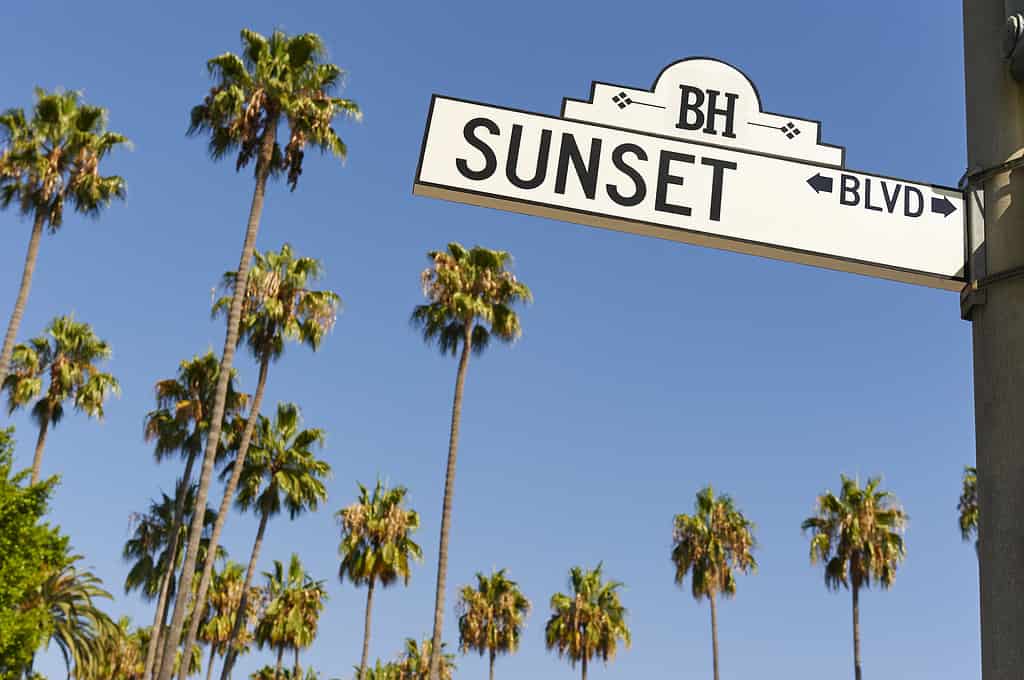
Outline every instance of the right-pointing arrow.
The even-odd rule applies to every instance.
[[[933,213],[941,214],[945,217],[947,217],[955,211],[955,205],[944,196],[940,197],[932,197],[931,204],[931,209]]]
[[[833,179],[830,177],[824,176],[818,173],[807,180],[807,183],[814,189],[816,193],[826,192],[831,193],[833,188]]]

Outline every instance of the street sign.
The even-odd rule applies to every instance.
[[[819,122],[763,111],[757,89],[741,71],[714,59],[697,58],[678,61],[662,71],[649,91],[593,82],[589,101],[564,99],[561,116],[550,116],[436,95],[432,99],[414,186],[415,194],[723,249],[950,290],[960,290],[964,284],[965,246],[964,198],[956,189],[845,169],[843,148],[821,143]]]

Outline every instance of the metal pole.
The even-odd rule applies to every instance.
[[[1024,276],[1011,276],[987,284],[967,313],[973,327],[976,436],[979,500],[981,649],[983,680],[1021,680],[1024,676]],[[971,173],[995,167],[1019,155],[1024,145],[1024,99],[1021,87],[1010,75],[1001,53],[1006,21],[1011,13],[1024,11],[1024,0],[963,0],[968,168]],[[983,181],[985,241],[976,255],[980,275],[994,276],[1024,266],[1024,166],[987,175]]]

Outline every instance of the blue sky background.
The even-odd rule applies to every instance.
[[[534,603],[520,654],[499,661],[498,676],[556,680],[577,674],[543,647],[550,594],[565,587],[568,567],[604,562],[609,576],[622,580],[635,644],[593,678],[710,677],[709,609],[673,585],[669,556],[672,515],[690,511],[695,491],[708,482],[731,494],[758,527],[760,571],[739,581],[738,597],[719,608],[723,679],[844,677],[851,675],[850,595],[827,592],[798,526],[820,491],[838,486],[839,474],[881,475],[909,511],[908,558],[892,590],[862,597],[863,656],[867,676],[928,680],[980,678],[975,550],[959,541],[955,509],[962,466],[974,460],[969,325],[960,320],[956,294],[415,197],[411,187],[430,95],[435,92],[556,115],[563,97],[585,97],[593,79],[646,88],[665,64],[693,54],[719,57],[743,69],[758,86],[766,110],[823,120],[823,142],[847,146],[850,168],[953,185],[965,167],[960,2],[816,1],[598,4],[523,0],[516,3],[6,3],[0,11],[0,106],[30,106],[33,86],[84,89],[88,101],[110,108],[110,126],[134,139],[135,151],[115,155],[108,167],[127,177],[130,198],[96,222],[70,216],[58,237],[46,237],[20,339],[37,334],[54,315],[73,312],[110,342],[123,391],[101,425],[72,414],[49,437],[43,473],[62,475],[52,515],[118,598],[110,610],[148,625],[152,606],[120,594],[127,567],[119,558],[130,516],[172,483],[178,467],[155,465],[141,432],[155,380],[173,375],[179,360],[223,345],[223,324],[209,320],[211,289],[237,260],[252,188],[251,174],[208,159],[203,141],[184,137],[189,109],[208,92],[205,59],[238,46],[238,29],[318,31],[350,77],[346,93],[362,105],[365,121],[340,125],[351,152],[346,165],[311,155],[296,193],[279,184],[270,189],[257,247],[278,248],[285,240],[327,266],[324,284],[344,295],[345,311],[318,355],[294,346],[270,372],[267,402],[297,401],[308,425],[326,428],[333,474],[328,505],[316,515],[271,521],[259,569],[298,550],[312,575],[327,580],[330,597],[316,644],[302,657],[326,677],[350,677],[360,651],[365,591],[337,583],[337,511],[378,475],[407,486],[424,522],[418,537],[427,555],[409,585],[377,594],[371,656],[392,657],[406,636],[425,636],[430,630],[441,491],[455,363],[425,347],[407,324],[427,251],[453,240],[510,250],[537,302],[523,312],[524,339],[512,348],[497,346],[469,368],[458,473],[449,577],[450,593],[480,570],[506,566]],[[31,225],[10,212],[0,215],[0,312],[7,320]],[[225,545],[236,560],[247,560],[257,522],[236,514],[227,525]],[[26,417],[17,414],[18,459],[29,465],[36,431]],[[459,658],[458,678],[483,677],[487,664],[476,656]],[[64,672],[53,648],[37,664],[52,679]],[[458,634],[450,595],[444,636],[454,647]],[[258,651],[239,662],[246,674],[273,657]],[[245,390],[256,381],[247,356],[238,362]]]

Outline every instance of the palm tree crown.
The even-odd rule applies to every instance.
[[[214,654],[224,655],[234,624],[234,620],[241,601],[244,584],[244,565],[228,560],[220,571],[214,573],[208,597],[208,616],[200,629],[200,638],[211,646],[211,665]],[[253,638],[253,629],[261,614],[262,592],[259,587],[251,587],[247,599],[246,620],[235,643],[238,647],[243,648],[249,645]]]
[[[553,649],[561,656],[567,657],[573,666],[578,662],[582,662],[584,679],[589,659],[599,657],[605,662],[614,659],[620,639],[629,647],[631,640],[631,635],[625,621],[627,611],[620,602],[621,581],[603,581],[602,566],[600,562],[594,570],[587,570],[581,567],[573,567],[570,571],[570,594],[558,593],[552,596],[550,603],[552,613],[546,625],[546,645],[549,650]]]
[[[364,485],[358,484],[360,492],[358,501],[336,513],[342,525],[342,539],[339,549],[342,558],[339,570],[339,580],[348,579],[356,584],[368,584],[371,580],[386,587],[400,579],[407,585],[411,574],[411,558],[419,560],[422,556],[420,546],[410,537],[419,527],[420,520],[417,511],[405,509],[402,505],[408,490],[401,485],[388,489],[379,479],[371,495]]]
[[[394,680],[428,680],[432,646],[432,641],[429,637],[419,643],[413,638],[406,638],[402,652],[394,666]],[[454,654],[444,652],[446,644],[442,643],[437,654],[438,662],[438,674],[439,680],[452,680],[456,667]]]
[[[356,102],[331,96],[342,85],[343,71],[335,65],[323,61],[326,52],[320,36],[309,33],[290,36],[278,30],[267,37],[251,30],[242,30],[242,55],[228,52],[208,60],[208,69],[216,83],[202,103],[192,109],[189,134],[209,133],[209,152],[217,160],[237,150],[236,169],[244,167],[259,155],[261,145],[268,136],[273,143],[268,170],[272,174],[287,173],[288,184],[294,189],[301,174],[305,147],[310,145],[343,159],[347,153],[347,147],[332,126],[335,116],[342,114],[358,119],[361,115]],[[288,123],[289,137],[284,149],[276,140],[277,127],[283,118]]]
[[[977,549],[979,515],[977,485],[977,468],[972,466],[967,466],[964,470],[962,482],[962,490],[958,504],[959,526],[963,540],[970,541],[973,537]]]
[[[70,675],[71,668],[87,668],[96,663],[101,652],[100,643],[104,635],[109,633],[114,624],[106,614],[99,609],[95,602],[98,598],[112,599],[110,593],[103,589],[101,580],[90,571],[77,569],[76,565],[83,557],[76,555],[68,556],[61,568],[52,570],[39,589],[25,604],[25,608],[40,607],[49,612],[50,640],[57,644]]]
[[[290,245],[285,243],[280,250],[254,254],[252,266],[248,274],[242,306],[239,340],[245,339],[256,360],[277,360],[283,352],[285,340],[294,340],[307,345],[314,351],[318,349],[323,338],[334,325],[341,300],[337,293],[327,290],[310,290],[309,283],[320,278],[323,271],[320,261],[314,258],[296,256]],[[216,302],[213,314],[226,314],[230,307],[232,297],[226,296]],[[222,284],[225,291],[233,291],[236,272],[226,272]]]
[[[3,146],[0,156],[0,206],[5,208],[15,202],[22,213],[42,215],[51,233],[62,227],[64,207],[68,203],[78,212],[94,215],[116,198],[123,199],[125,195],[125,182],[120,176],[100,176],[99,162],[114,149],[129,142],[123,135],[106,130],[107,112],[104,108],[83,104],[80,93],[74,91],[49,93],[37,87],[35,92],[36,100],[30,120],[21,109],[11,109],[0,115],[0,136]]]
[[[177,452],[186,460],[193,459],[202,453],[206,435],[210,428],[215,392],[220,370],[220,360],[212,351],[180,362],[176,377],[158,381],[155,386],[156,408],[147,414],[144,421],[144,438],[154,443],[154,456],[158,463]],[[244,407],[248,397],[235,389],[236,371],[232,370],[228,383],[225,411],[226,418],[232,418]]]
[[[488,654],[493,655],[515,652],[518,648],[525,619],[531,608],[530,602],[520,591],[517,583],[507,578],[505,569],[501,569],[488,576],[481,573],[476,574],[477,588],[467,585],[462,588],[458,605],[460,645],[462,651],[476,650],[480,655]]]
[[[902,534],[908,516],[896,503],[891,493],[879,490],[880,478],[871,478],[862,489],[857,481],[843,475],[841,493],[838,497],[829,491],[817,498],[817,513],[803,522],[802,529],[812,532],[810,554],[812,563],[825,562],[825,584],[831,589],[842,587],[868,587],[875,581],[883,588],[889,588],[895,580],[897,566],[906,555]]]
[[[113,376],[99,370],[98,363],[111,357],[111,350],[107,343],[96,336],[89,324],[78,322],[68,315],[54,318],[45,334],[15,347],[11,371],[4,383],[8,396],[9,413],[24,406],[39,396],[32,410],[32,414],[37,423],[55,425],[63,418],[65,401],[71,400],[75,409],[83,412],[91,417],[102,418],[104,402],[109,393],[119,394],[119,383]],[[43,388],[44,377],[50,379],[44,393]]]
[[[172,597],[176,590],[175,572],[181,561],[181,551],[173,550],[177,535],[177,546],[181,545],[195,509],[196,489],[194,484],[186,488],[183,505],[185,522],[174,522],[174,515],[178,500],[163,493],[159,501],[151,501],[148,512],[132,516],[132,534],[123,547],[122,558],[131,564],[124,586],[126,594],[138,589],[146,600],[151,600],[158,597],[163,578],[169,578],[168,591]],[[216,512],[207,507],[203,521],[206,528],[211,527],[216,518]],[[201,544],[201,551],[205,552],[206,541]]]
[[[671,558],[676,568],[675,583],[681,586],[687,573],[691,574],[691,589],[694,598],[698,600],[720,593],[728,597],[734,595],[736,590],[735,571],[746,573],[756,570],[756,561],[753,555],[755,544],[752,525],[735,506],[729,495],[715,496],[710,486],[698,491],[693,515],[680,514],[675,517]]]
[[[329,476],[331,469],[327,462],[316,458],[312,450],[315,445],[322,446],[325,439],[324,431],[316,428],[300,430],[300,414],[297,406],[289,403],[280,403],[273,422],[261,415],[255,439],[241,473],[239,489],[236,503],[242,511],[254,508],[259,515],[270,517],[279,514],[284,508],[292,519],[308,510],[315,511],[320,503],[326,499],[327,493],[323,480]],[[225,470],[225,474],[230,473],[230,467]]]
[[[260,647],[269,646],[278,650],[280,668],[280,654],[287,649],[294,650],[296,661],[293,676],[299,676],[298,659],[299,651],[309,646],[316,637],[319,619],[327,597],[325,581],[315,580],[306,572],[297,554],[293,553],[287,568],[280,561],[274,560],[273,572],[263,572],[267,582],[266,590],[270,601],[261,620],[256,627],[255,638]]]
[[[122,617],[113,625],[108,627],[99,638],[98,643],[99,651],[95,660],[89,666],[76,668],[74,675],[77,680],[141,680],[144,670],[144,651],[149,639],[149,629],[133,628],[129,617]]]
[[[424,293],[430,303],[415,307],[411,321],[421,329],[424,340],[429,343],[435,343],[443,354],[455,354],[468,335],[471,348],[476,353],[482,352],[493,336],[504,342],[512,342],[522,334],[520,320],[511,307],[518,301],[530,302],[533,298],[529,288],[506,269],[512,258],[509,253],[476,246],[469,250],[455,242],[449,244],[446,251],[431,251],[428,256],[432,263],[421,275]]]

